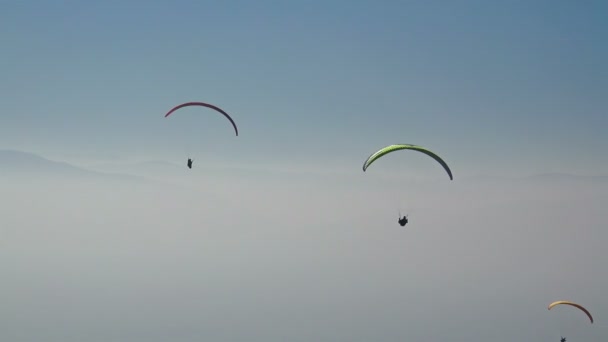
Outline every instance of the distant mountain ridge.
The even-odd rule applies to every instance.
[[[7,177],[37,177],[71,179],[96,179],[115,180],[138,181],[144,181],[144,178],[136,176],[117,173],[110,173],[94,171],[73,165],[66,162],[58,161],[54,161],[32,153],[15,150],[0,150],[0,175]]]
[[[608,175],[604,175],[600,174],[596,175],[584,175],[568,173],[552,172],[542,173],[527,175],[521,175],[513,176],[482,174],[474,176],[466,176],[460,179],[464,181],[471,181],[490,182],[494,181],[522,183],[523,182],[569,182],[608,182]]]
[[[526,179],[533,180],[579,180],[600,181],[608,181],[608,175],[579,175],[564,173],[544,173],[542,174],[534,175],[526,177]]]
[[[91,167],[97,170],[73,165],[67,162],[51,160],[33,153],[15,150],[0,149],[0,177],[21,177],[38,178],[42,177],[60,179],[97,179],[131,181],[149,181],[155,178],[154,176],[176,176],[181,177],[184,172],[185,166],[163,161],[145,161],[126,163],[104,163]],[[565,173],[555,172],[551,173],[542,173],[526,176],[506,177],[487,175],[472,176],[464,177],[463,180],[474,181],[489,181],[496,180],[521,182],[522,181],[548,182],[555,181],[585,181],[608,182],[608,175],[580,175]]]

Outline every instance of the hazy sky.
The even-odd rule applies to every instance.
[[[608,340],[607,268],[606,263],[608,184],[605,179],[547,176],[517,180],[508,178],[553,172],[586,175],[608,175],[608,65],[608,3],[604,1],[251,1],[30,1],[0,3],[0,149],[20,150],[94,170],[147,177],[146,182],[90,174],[72,181],[73,171],[44,161],[0,151],[0,341],[112,342],[429,341],[558,341],[561,332],[574,342]],[[363,160],[378,148],[391,143],[413,143],[431,148],[446,160],[455,175],[451,183],[439,165],[422,154],[404,152],[381,160],[362,173]],[[203,108],[184,109],[166,120],[163,115],[171,107],[185,101],[208,101],[230,112],[240,129],[238,138],[223,116]],[[546,311],[548,303],[558,299],[576,300],[589,306],[598,320],[592,327],[574,310]],[[396,224],[398,210],[410,213],[411,223],[404,229]],[[185,169],[185,158],[195,158],[194,170]]]
[[[604,342],[608,336],[608,312],[606,260],[608,181],[553,179],[455,181],[448,184],[377,177],[283,171],[224,171],[199,167],[191,172],[181,165],[172,173],[157,166],[157,180],[164,173],[165,182],[136,182],[93,175],[76,179],[41,163],[38,173],[20,177],[3,175],[0,226],[0,289],[0,339],[21,342],[47,341],[51,342],[280,341],[454,341],[458,342],[557,341],[561,334],[573,341]],[[579,311],[564,306],[547,312],[546,305],[561,298],[585,304],[597,319],[592,326]],[[411,222],[403,229],[396,224],[398,208],[409,212]],[[154,165],[146,165],[145,170],[131,174],[153,173]],[[179,183],[170,180],[179,173]]]

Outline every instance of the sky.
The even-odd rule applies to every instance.
[[[411,143],[431,147],[455,166],[461,175],[488,173],[524,174],[565,171],[584,174],[608,174],[607,143],[602,130],[608,124],[606,91],[608,48],[604,41],[608,26],[603,19],[608,7],[603,1],[587,1],[583,4],[566,1],[509,1],[498,4],[482,1],[392,1],[223,2],[187,1],[106,1],[98,3],[29,1],[3,3],[0,31],[3,48],[0,113],[1,145],[64,158],[169,158],[186,145],[195,147],[221,161],[301,163],[329,162],[351,167],[380,147],[394,143]],[[176,104],[188,101],[208,101],[230,112],[240,128],[240,138],[231,137],[230,125],[220,115],[192,108],[167,121],[162,115]]]
[[[557,341],[555,326],[587,341],[606,341],[608,326],[601,323],[608,312],[605,254],[608,189],[604,176],[608,175],[608,128],[607,3],[603,1],[255,1],[88,1],[0,2],[0,172],[0,246],[1,295],[0,339],[10,341],[340,341],[508,341],[517,340]],[[418,144],[435,151],[451,166],[454,182],[432,158],[413,152],[396,152],[361,172],[364,159],[382,146],[398,143]],[[545,305],[566,296],[591,305],[598,322],[590,328],[565,309],[548,314]],[[230,113],[240,130],[237,138],[226,118],[206,108],[185,108],[166,119],[162,116],[172,107],[187,100],[213,103]],[[399,227],[395,221],[399,211],[410,213],[410,230]],[[192,171],[183,165],[189,156],[195,160]]]

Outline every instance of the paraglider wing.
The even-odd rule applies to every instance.
[[[189,106],[202,106],[210,108],[215,110],[219,112],[225,116],[231,123],[234,128],[237,137],[238,135],[238,129],[233,119],[224,111],[218,107],[207,103],[199,102],[188,102],[179,105],[173,108],[167,113],[166,112],[165,117],[167,117],[175,111],[181,108]]]
[[[387,146],[370,155],[363,165],[363,172],[375,161],[381,157],[387,154],[395,151],[407,149],[410,150],[414,150],[425,154],[431,157],[441,164],[450,177],[450,180],[453,180],[452,172],[445,161],[441,159],[438,155],[427,149],[420,146],[409,144],[399,144]]]
[[[589,318],[591,323],[595,322],[594,321],[592,316],[589,311],[582,306],[576,303],[568,301],[557,301],[552,303],[548,306],[548,310],[550,310],[554,307],[558,305],[569,305],[577,308],[584,312],[588,317]]]

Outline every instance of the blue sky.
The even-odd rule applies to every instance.
[[[3,61],[1,67],[0,146],[65,157],[183,159],[185,144],[197,159],[214,158],[235,162],[276,161],[287,164],[329,162],[359,166],[372,150],[391,143],[415,143],[434,149],[454,167],[455,176],[484,173],[527,173],[559,171],[592,174],[608,172],[606,128],[608,49],[605,39],[608,29],[604,19],[608,6],[603,1],[588,1],[583,4],[566,1],[511,1],[496,3],[481,1],[312,1],[302,2],[256,1],[154,1],[55,2],[31,1],[3,3],[0,18]],[[161,116],[174,105],[186,101],[210,101],[234,115],[242,136],[232,137],[229,124],[213,112],[195,109],[179,113],[185,119],[166,121]]]

